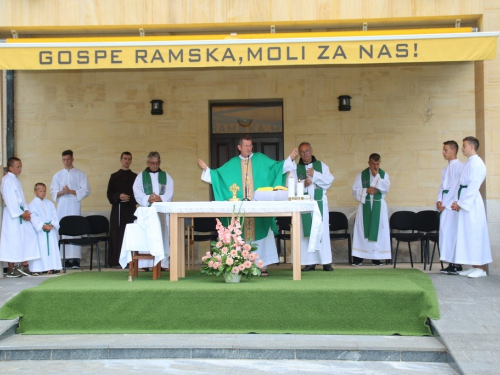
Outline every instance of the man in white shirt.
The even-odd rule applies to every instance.
[[[53,201],[57,203],[57,216],[61,221],[63,217],[73,215],[81,215],[81,203],[83,199],[90,195],[90,186],[86,174],[73,166],[74,159],[72,150],[66,150],[62,152],[62,161],[64,168],[53,176],[52,182],[50,187],[50,191]],[[81,247],[73,245],[66,245],[66,268],[78,269],[80,267],[81,251]],[[70,238],[68,235],[64,238]]]

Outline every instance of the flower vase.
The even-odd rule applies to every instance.
[[[225,275],[225,282],[228,283],[239,283],[242,275],[240,274],[234,274],[230,272]]]

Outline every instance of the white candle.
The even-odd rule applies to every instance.
[[[304,180],[297,182],[297,197],[303,197],[304,195]]]
[[[295,196],[295,183],[294,178],[290,175],[288,179],[288,198],[294,198]]]

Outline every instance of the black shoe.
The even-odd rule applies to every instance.
[[[463,269],[461,265],[456,265],[454,264],[450,266],[448,271],[447,272],[448,275],[458,275],[458,272],[463,271]]]
[[[453,265],[452,263],[451,263],[448,265],[449,266],[440,270],[440,273],[447,274],[448,274],[448,270],[449,272]]]
[[[310,271],[314,271],[315,269],[315,265],[309,265],[305,266],[302,270],[304,272]]]
[[[65,267],[68,268],[72,268],[73,264],[73,261],[72,260],[68,260],[68,258],[65,262]]]
[[[323,266],[323,270],[326,271],[334,271],[334,270],[331,264],[326,264],[324,265]]]
[[[70,268],[75,269],[79,269],[80,267],[80,260],[78,259],[74,259],[72,265],[72,267]]]
[[[372,266],[381,266],[383,265],[381,261],[379,260],[372,260]]]

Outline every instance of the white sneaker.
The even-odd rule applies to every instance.
[[[471,267],[471,268],[467,270],[459,271],[458,274],[462,276],[467,276],[476,270],[476,269]]]
[[[467,276],[470,278],[475,278],[486,277],[487,275],[486,271],[483,270],[479,268],[474,268],[474,271]]]

